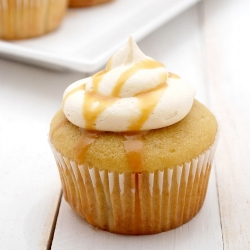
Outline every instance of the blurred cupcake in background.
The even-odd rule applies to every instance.
[[[92,6],[108,2],[112,1],[110,0],[69,0],[69,7],[85,7]]]
[[[68,0],[0,0],[0,39],[12,40],[17,39],[21,39],[33,37],[40,36],[57,28],[60,24],[63,18],[68,5]]]

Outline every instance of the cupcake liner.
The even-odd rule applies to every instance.
[[[86,164],[80,165],[76,162],[67,158],[60,153],[51,145],[58,167],[62,183],[62,187],[65,199],[77,213],[87,220],[92,225],[102,229],[117,233],[126,234],[149,234],[163,232],[177,227],[188,221],[196,215],[200,209],[204,201],[207,189],[210,172],[216,146],[218,140],[216,139],[213,145],[203,153],[189,162],[186,162],[181,165],[152,172],[132,173],[119,173],[115,171],[111,172],[107,170],[100,170],[96,167],[89,168]]]
[[[37,36],[41,35],[50,31],[54,29],[59,26],[66,10],[67,6],[68,0],[0,0],[0,38],[7,39],[19,39]]]

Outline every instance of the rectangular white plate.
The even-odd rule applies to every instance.
[[[114,0],[109,3],[89,8],[69,9],[59,29],[43,36],[37,38],[15,41],[0,41],[0,55],[12,59],[48,68],[63,70],[68,69],[88,73],[93,72],[101,68],[108,59],[128,38],[131,35],[137,42],[156,29],[192,5],[200,0],[138,0],[134,1],[122,0]]]

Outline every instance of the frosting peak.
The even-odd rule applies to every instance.
[[[194,93],[194,89],[174,74],[168,73],[164,65],[143,54],[131,37],[127,44],[115,53],[109,60],[105,69],[90,77],[78,81],[72,84],[65,90],[63,100],[63,110],[67,118],[74,124],[79,127],[91,130],[114,131],[132,131],[145,130],[159,128],[170,125],[177,122],[186,116],[191,108],[193,101]]]
[[[108,63],[106,68],[107,70],[112,69],[121,65],[127,65],[135,63],[142,61],[146,59],[152,59],[144,54],[139,48],[133,39],[130,37],[126,45],[117,51],[110,59]]]

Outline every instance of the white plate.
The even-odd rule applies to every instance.
[[[0,41],[0,54],[1,56],[49,68],[58,69],[62,70],[67,69],[88,73],[93,72],[101,68],[111,55],[116,50],[132,35],[137,42],[154,30],[200,0],[138,0],[134,1],[130,0],[115,0],[109,3],[89,8],[75,9],[69,9],[59,29],[46,35],[36,38],[17,41]]]

